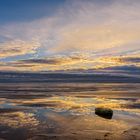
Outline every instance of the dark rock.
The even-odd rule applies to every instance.
[[[95,108],[95,114],[99,116],[107,119],[111,119],[113,115],[113,110],[112,110],[108,108]]]

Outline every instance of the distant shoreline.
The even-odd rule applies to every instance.
[[[0,72],[0,83],[20,83],[31,82],[52,83],[72,83],[140,83],[140,78],[135,76],[123,75],[104,73],[40,73],[16,72]]]

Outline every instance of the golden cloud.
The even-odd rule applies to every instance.
[[[63,71],[70,70],[98,70],[110,67],[110,68],[122,66],[131,66],[133,63],[133,66],[138,67],[140,67],[140,57],[136,55],[120,56],[114,56],[95,57],[83,55],[81,54],[80,56],[80,53],[78,57],[77,53],[74,57],[74,55],[70,56],[58,56],[39,59],[31,59],[23,60],[8,62],[1,62],[0,65],[0,70],[9,70],[28,71],[52,71],[65,70]]]
[[[57,13],[52,16],[34,20],[34,21],[19,23],[14,23],[7,25],[2,26],[0,29],[0,36],[8,38],[13,39],[13,41],[6,41],[0,44],[0,58],[11,57],[11,61],[2,63],[0,69],[3,70],[7,69],[10,70],[15,70],[38,71],[49,70],[53,71],[58,70],[85,69],[95,69],[118,66],[129,65],[140,66],[140,64],[133,61],[122,61],[119,56],[122,55],[126,56],[140,53],[140,26],[139,28],[140,20],[139,8],[140,4],[138,1],[135,3],[128,0],[130,2],[129,4],[125,1],[118,0],[118,1],[110,3],[107,5],[90,1],[86,2],[82,1],[72,1],[72,4],[66,3],[63,8],[58,9]],[[37,58],[33,57],[32,56],[32,60],[29,56],[21,57],[25,60],[17,60],[13,62],[12,56],[17,56],[29,54],[33,54],[36,53]],[[80,53],[72,56],[74,52]]]
[[[2,58],[14,56],[23,55],[33,53],[35,53],[37,48],[39,47],[39,43],[37,42],[33,42],[35,41],[28,42],[20,40],[12,40],[14,41],[3,42],[5,43],[0,43],[0,58]]]

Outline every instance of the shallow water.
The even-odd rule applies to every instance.
[[[52,139],[75,139],[79,140],[84,139],[104,139],[106,138],[111,139],[112,137],[117,139],[117,134],[121,134],[129,129],[140,125],[140,84],[120,84],[116,83],[112,84],[100,83],[48,83],[25,83],[5,84],[1,83],[0,86],[0,138],[10,140],[23,140],[27,139],[31,140]],[[95,115],[95,107],[105,107],[109,108],[113,110],[113,115],[112,119],[106,119],[99,116]]]

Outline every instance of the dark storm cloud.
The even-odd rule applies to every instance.
[[[125,57],[127,58],[122,58],[123,61],[128,62],[136,63],[140,63],[140,57]]]
[[[39,64],[56,64],[60,63],[60,60],[52,59],[30,59],[26,60],[22,60],[18,62],[30,64],[34,63]]]

